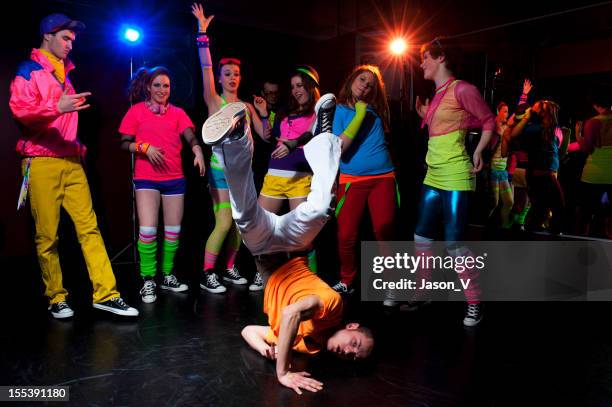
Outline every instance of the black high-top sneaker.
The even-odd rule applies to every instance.
[[[332,132],[333,121],[336,107],[336,98],[333,94],[329,93],[322,96],[317,102],[315,106],[315,114],[318,116],[312,132],[315,136],[321,133]]]

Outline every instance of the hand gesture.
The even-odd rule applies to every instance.
[[[423,120],[426,116],[427,112],[429,109],[430,100],[426,99],[425,103],[423,104],[420,99],[417,95],[416,102],[416,107],[417,113]]]
[[[89,108],[91,106],[88,104],[85,105],[86,97],[91,95],[91,92],[86,92],[75,94],[67,95],[68,87],[66,87],[59,100],[57,106],[58,111],[61,113],[65,113],[69,112],[78,111]]]
[[[271,157],[277,159],[283,158],[289,154],[289,149],[284,143],[280,142],[276,149],[271,153]]]
[[[160,166],[164,165],[164,155],[162,150],[152,145],[150,145],[146,153],[147,159],[155,166]]]
[[[206,171],[205,164],[201,148],[198,145],[196,149],[194,146],[194,155],[195,155],[193,163],[194,167],[198,168],[200,176],[204,176]]]
[[[529,94],[529,93],[533,87],[531,82],[529,79],[525,79],[523,85],[523,91],[522,93],[526,95]]]
[[[279,382],[283,385],[294,390],[297,394],[301,395],[302,393],[301,388],[312,392],[316,392],[323,389],[323,383],[311,378],[309,373],[305,372],[286,372],[286,373],[278,377]]]
[[[200,32],[206,32],[208,27],[210,23],[214,17],[214,15],[207,17],[205,16],[203,6],[197,3],[193,3],[191,7],[192,13],[198,20],[198,28]]]
[[[264,117],[268,116],[267,105],[267,104],[266,100],[262,97],[255,95],[253,95],[253,104],[254,106],[257,110],[260,115]]]

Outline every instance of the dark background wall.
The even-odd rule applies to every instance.
[[[97,214],[109,253],[113,255],[131,241],[130,210],[129,156],[118,148],[117,127],[128,106],[124,93],[129,80],[130,54],[135,66],[164,64],[173,72],[172,102],[184,108],[197,126],[201,126],[207,114],[201,95],[201,80],[194,38],[196,23],[189,11],[190,2],[134,1],[24,1],[13,4],[19,25],[1,27],[5,38],[10,38],[3,50],[3,62],[0,68],[0,99],[4,101],[1,113],[0,184],[3,194],[0,204],[0,256],[28,256],[34,254],[33,231],[28,209],[15,213],[19,184],[19,159],[14,151],[18,130],[7,107],[9,83],[19,62],[28,57],[31,48],[39,46],[38,23],[43,16],[52,12],[62,12],[87,23],[88,29],[78,36],[71,56],[77,67],[71,76],[78,91],[92,91],[92,108],[80,114],[79,136],[88,148],[87,169]],[[260,2],[207,2],[207,12],[217,15],[209,30],[213,59],[233,55],[243,60],[241,96],[249,101],[264,77],[275,76],[286,85],[292,67],[299,63],[309,63],[319,69],[323,91],[337,92],[346,74],[359,62],[378,63],[384,69],[395,119],[399,111],[397,102],[399,78],[398,61],[390,60],[385,50],[387,38],[397,25],[410,35],[414,93],[426,97],[431,93],[432,84],[422,80],[418,66],[418,45],[437,35],[461,35],[480,28],[553,12],[562,6],[544,2],[525,7],[503,7],[482,1],[466,2],[445,1],[383,2],[348,0],[328,2],[318,0],[309,5],[278,1]],[[491,102],[517,100],[524,77],[534,79],[534,97],[553,97],[561,102],[563,119],[568,122],[591,114],[586,98],[589,88],[600,83],[612,83],[612,64],[610,60],[611,5],[506,27],[460,37],[466,52],[461,76],[479,86]],[[417,132],[415,115],[409,115],[407,124],[395,120],[390,140],[398,168],[403,195],[401,238],[409,236],[420,174],[424,135]],[[204,181],[196,177],[186,153],[185,168],[189,184],[184,227],[198,239],[204,239],[212,226],[212,213]],[[117,30],[121,24],[131,20],[143,28],[145,37],[141,46],[131,49],[117,40]],[[258,174],[266,168],[266,146],[261,147],[256,158]],[[73,236],[71,223],[63,222],[60,234]],[[589,2],[577,2],[573,7],[587,7]],[[495,70],[502,71],[493,83]]]

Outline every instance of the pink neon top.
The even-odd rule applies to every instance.
[[[60,113],[57,108],[58,102],[65,88],[68,95],[76,93],[68,77],[68,73],[75,67],[69,60],[65,60],[65,69],[66,77],[64,86],[52,75],[55,69],[49,60],[37,49],[32,49],[30,60],[22,63],[19,67],[16,76],[10,86],[10,96],[9,105],[14,117],[21,123],[21,136],[18,141],[16,149],[23,157],[59,157],[84,156],[86,149],[77,138],[78,112]]]
[[[280,138],[284,140],[294,140],[298,138],[305,132],[310,130],[315,119],[314,112],[310,115],[300,116],[289,116],[285,118],[281,121],[280,128]]]
[[[143,101],[132,106],[123,118],[118,133],[135,137],[135,142],[145,142],[162,150],[164,156],[165,164],[163,168],[154,167],[146,157],[140,154],[136,155],[134,180],[140,180],[164,181],[182,178],[181,147],[182,149],[181,134],[188,128],[195,129],[192,121],[182,109],[169,104],[167,112],[162,115],[156,115],[147,108]]]
[[[464,81],[456,81],[455,85],[450,83],[448,92],[454,92],[454,98],[444,98],[445,92],[443,91],[436,94],[431,102],[430,109],[436,109],[434,114],[431,114],[427,123],[429,126],[429,136],[431,137],[443,135],[461,129],[480,127],[484,130],[495,130],[495,117],[486,103],[478,90],[475,86]]]

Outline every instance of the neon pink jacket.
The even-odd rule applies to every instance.
[[[68,78],[68,73],[75,67],[69,60],[65,61],[66,80],[64,86],[53,76],[54,68],[48,59],[37,49],[33,49],[30,59],[20,64],[16,76],[10,86],[10,95],[9,106],[15,118],[20,124],[21,136],[17,143],[16,151],[25,157],[57,157],[84,156],[86,149],[77,138],[78,112],[60,113],[57,108],[58,102],[66,86],[69,94],[75,94],[74,89]]]

